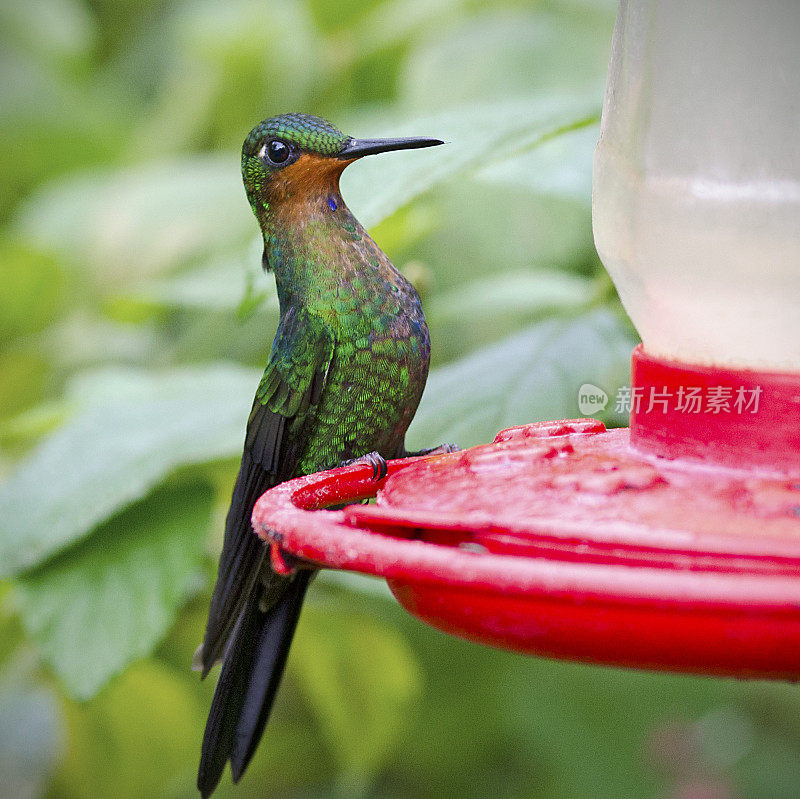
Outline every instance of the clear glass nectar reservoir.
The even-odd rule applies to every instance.
[[[800,1],[791,0],[621,0],[615,29],[600,137],[594,161],[593,220],[596,246],[649,353],[686,362],[767,370],[800,371]]]

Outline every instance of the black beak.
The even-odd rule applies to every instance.
[[[444,144],[441,140],[428,138],[413,137],[409,138],[363,139],[350,139],[344,149],[338,154],[338,158],[345,160],[355,159],[368,155],[398,150],[424,148]]]

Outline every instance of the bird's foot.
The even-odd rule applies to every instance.
[[[451,443],[444,443],[434,447],[428,448],[413,452],[405,452],[403,457],[413,457],[444,454],[456,452],[460,451],[461,449],[458,445]]]
[[[339,465],[343,467],[355,464],[366,464],[371,466],[373,471],[372,480],[377,481],[382,480],[388,474],[388,466],[385,459],[376,450],[361,457],[344,461]]]

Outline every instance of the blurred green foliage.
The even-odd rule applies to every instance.
[[[3,138],[0,196],[0,656],[0,798],[194,797],[194,771],[214,680],[202,683],[187,668],[201,633],[247,411],[273,335],[278,308],[271,279],[260,274],[257,230],[240,185],[238,147],[252,124],[274,113],[295,109],[326,115],[355,135],[435,135],[448,140],[448,147],[370,159],[349,169],[342,184],[348,203],[424,295],[434,343],[434,369],[409,441],[412,448],[450,440],[470,446],[513,423],[577,415],[577,387],[590,381],[613,393],[626,380],[633,335],[592,247],[589,210],[591,166],[614,8],[601,0],[269,0],[137,0],[6,0],[0,6],[0,128]],[[787,686],[680,678],[531,660],[453,640],[406,617],[377,582],[348,575],[325,575],[310,594],[270,729],[248,774],[237,789],[223,782],[219,797],[602,797],[795,797],[800,795],[800,696]]]

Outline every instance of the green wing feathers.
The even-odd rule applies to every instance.
[[[281,321],[274,343],[269,363],[256,394],[256,403],[300,424],[310,408],[318,403],[333,356],[334,348],[333,335],[322,320],[306,311],[290,308]]]
[[[292,308],[282,318],[275,338],[269,363],[257,391],[248,423],[242,460],[226,522],[224,543],[200,658],[204,675],[221,658],[228,640],[261,570],[265,548],[251,528],[252,509],[259,496],[270,487],[293,476],[301,458],[304,440],[302,431],[320,400],[334,351],[334,338],[323,321],[305,311]]]

